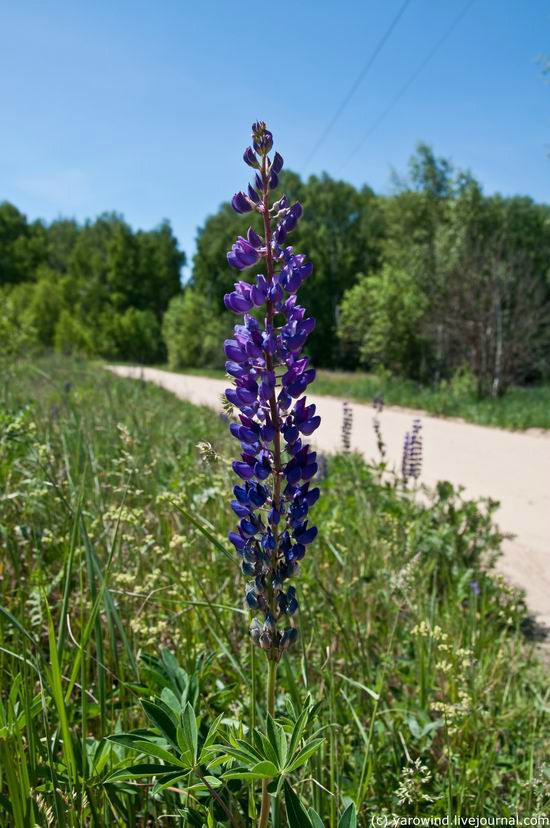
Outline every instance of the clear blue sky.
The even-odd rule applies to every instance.
[[[248,179],[240,156],[249,139],[249,125],[257,117],[268,121],[288,166],[303,174],[306,158],[402,4],[402,0],[285,0],[263,5],[225,0],[162,0],[142,2],[0,0],[0,198],[12,201],[32,219],[71,215],[81,220],[107,210],[121,211],[132,225],[148,229],[168,217],[187,255],[192,252],[197,226]],[[541,0],[476,0],[453,33],[350,162],[344,162],[465,5],[465,0],[411,0],[396,28],[306,172],[326,171],[358,184],[367,183],[380,193],[390,189],[390,170],[406,171],[407,159],[420,139],[479,177],[487,192],[530,195],[540,201],[549,201],[550,88],[536,59],[550,48],[550,4]]]

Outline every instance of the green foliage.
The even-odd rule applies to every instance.
[[[500,395],[512,385],[547,376],[549,371],[550,290],[548,259],[550,239],[550,209],[545,205],[537,205],[527,198],[485,197],[478,182],[468,173],[456,173],[445,159],[437,159],[429,147],[419,145],[410,165],[410,179],[403,181],[396,179],[397,193],[381,200],[385,231],[382,243],[382,268],[374,273],[362,278],[344,295],[337,329],[349,363],[373,367],[381,363],[402,377],[432,383],[447,380],[465,367],[475,376],[477,396]]]
[[[501,396],[510,388],[550,377],[550,208],[525,197],[486,196],[472,174],[457,170],[425,144],[419,144],[409,163],[408,176],[394,176],[395,190],[391,195],[377,195],[368,187],[358,188],[324,174],[302,181],[298,174],[283,169],[279,190],[302,202],[305,214],[289,241],[312,260],[315,274],[303,286],[299,297],[317,323],[308,343],[308,353],[316,367],[385,368],[403,379],[440,387],[465,368],[475,378],[477,397]],[[56,346],[113,359],[155,363],[168,357],[171,367],[219,367],[224,361],[218,341],[235,320],[224,308],[223,298],[239,277],[253,281],[262,264],[239,274],[227,264],[226,254],[237,236],[245,233],[249,224],[261,233],[261,219],[257,214],[237,215],[226,202],[198,228],[196,250],[184,300],[179,275],[185,261],[167,221],[151,232],[133,231],[117,213],[106,213],[82,226],[68,219],[30,223],[12,204],[0,204],[0,284],[9,289],[17,319],[34,337],[34,345],[47,349]]]
[[[183,295],[175,297],[171,302],[164,317],[162,332],[168,355],[168,364],[172,368],[201,365],[209,367],[222,367],[224,364],[223,339],[231,333],[231,322],[226,314],[222,316],[197,289],[189,287],[184,290]]]
[[[438,360],[447,377],[463,365],[467,365],[476,378],[478,394],[499,396],[512,384],[546,375],[550,342],[550,295],[548,277],[549,216],[547,212],[525,199],[483,198],[478,183],[466,177],[460,182],[455,199],[448,207],[446,224],[441,227],[436,239],[436,248],[439,276],[431,303],[431,315],[437,325]]]
[[[54,343],[56,328],[63,311],[67,310],[62,283],[57,273],[46,266],[40,266],[36,272],[37,278],[35,283],[24,282],[16,287],[13,292],[14,296],[19,296],[19,304],[24,306],[20,308],[20,318],[35,330],[38,342],[41,346],[48,347]]]
[[[0,282],[9,288],[20,324],[34,331],[34,343],[43,348],[56,348],[64,353],[80,352],[114,358],[145,362],[161,361],[165,355],[161,334],[162,317],[172,297],[181,293],[180,272],[186,258],[180,251],[168,223],[164,222],[152,232],[134,231],[117,214],[104,214],[95,221],[79,226],[75,221],[57,220],[47,226],[41,223],[28,224],[25,217],[9,204],[5,203],[0,206]]]
[[[44,225],[39,222],[28,224],[26,217],[13,205],[8,202],[0,202],[0,285],[15,284],[30,278],[34,270],[44,259],[47,248],[46,233]]]
[[[493,522],[495,504],[467,501],[447,483],[418,500],[397,480],[353,455],[330,457],[315,518],[320,530],[315,552],[302,563],[299,583],[301,648],[280,664],[275,716],[265,719],[258,698],[263,688],[263,663],[251,655],[238,565],[222,553],[234,518],[226,497],[233,482],[228,430],[215,413],[182,402],[153,386],[118,378],[90,364],[59,358],[17,364],[0,388],[0,496],[2,501],[0,604],[0,824],[20,826],[142,825],[166,820],[195,826],[247,824],[264,777],[270,778],[270,797],[281,784],[280,827],[345,828],[367,824],[372,813],[433,816],[548,812],[550,780],[545,766],[550,733],[548,680],[522,630],[528,620],[522,598],[492,568],[502,539]],[[207,463],[195,445],[207,438],[213,447]]]
[[[25,318],[21,319],[13,292],[5,288],[0,290],[0,339],[2,345],[0,358],[3,370],[6,370],[14,359],[23,355],[32,353],[33,347],[36,341],[37,333],[29,320]]]
[[[62,309],[55,327],[54,340],[55,350],[65,355],[80,354],[89,354],[93,353],[94,349],[91,333],[80,320],[79,318],[72,316],[68,310]]]
[[[297,174],[284,170],[280,188],[304,205],[304,216],[291,240],[294,247],[305,252],[314,263],[315,276],[304,284],[299,297],[318,323],[308,343],[309,353],[317,366],[372,367],[383,365],[401,377],[431,384],[448,380],[465,366],[476,378],[477,396],[500,395],[511,385],[543,378],[550,372],[550,281],[548,264],[550,251],[550,208],[521,197],[484,196],[480,184],[468,173],[456,172],[448,160],[436,156],[431,148],[420,143],[410,161],[408,178],[395,177],[396,191],[390,196],[376,196],[367,186],[361,190],[325,175],[302,181]],[[222,300],[238,276],[227,264],[225,256],[236,236],[245,232],[248,220],[259,231],[258,216],[239,217],[224,203],[199,231],[190,284],[217,314],[227,317]],[[212,365],[195,349],[193,367]],[[252,268],[239,277],[254,280],[257,268]]]
[[[128,733],[118,733],[108,737],[109,741],[135,752],[140,761],[129,766],[125,757],[104,782],[108,784],[140,780],[147,777],[156,779],[154,790],[158,793],[175,783],[186,797],[203,794],[213,796],[232,822],[234,813],[228,798],[229,794],[244,805],[245,787],[241,784],[270,779],[271,793],[277,796],[283,789],[296,799],[287,781],[314,756],[324,742],[324,738],[305,734],[317,708],[307,698],[301,711],[295,711],[290,702],[288,714],[276,722],[268,714],[265,733],[255,729],[245,739],[236,727],[222,726],[223,713],[219,715],[208,725],[196,713],[192,704],[167,690],[155,699],[141,702],[152,729],[138,729]],[[141,760],[151,758],[160,759],[164,764],[147,764]]]
[[[334,180],[325,174],[319,178],[313,175],[301,188],[300,198],[304,208],[304,214],[291,241],[297,250],[305,252],[314,265],[314,274],[300,290],[300,301],[317,320],[316,329],[308,341],[308,349],[315,364],[327,366],[338,364],[341,358],[335,333],[338,309],[346,290],[356,282],[357,274],[378,267],[380,240],[383,227],[377,200],[369,187],[358,191],[348,183]]]
[[[281,177],[280,192],[286,192],[291,201],[300,200],[304,208],[304,215],[290,241],[297,250],[304,251],[314,263],[314,276],[301,288],[300,299],[317,321],[317,328],[308,341],[308,347],[315,363],[327,365],[334,364],[341,359],[338,342],[334,335],[338,306],[345,290],[353,284],[359,270],[377,266],[382,232],[382,221],[377,199],[369,188],[358,191],[351,185],[342,181],[336,181],[325,174],[320,178],[313,176],[303,183],[295,173],[284,171]],[[193,261],[192,285],[214,310],[230,318],[223,305],[223,295],[233,289],[233,284],[239,276],[226,262],[226,254],[237,236],[244,234],[249,223],[261,232],[257,217],[237,216],[228,204],[223,204],[215,215],[209,217],[198,233],[196,254]],[[252,280],[260,268],[247,270],[243,277]]]
[[[377,367],[381,366],[397,374],[417,378],[424,370],[426,345],[421,337],[422,324],[428,305],[428,299],[410,272],[385,266],[380,272],[361,277],[358,282],[345,296],[340,309],[339,332],[344,348],[357,348],[361,364]]]
[[[100,315],[98,321],[98,343],[96,347],[96,352],[104,356],[128,360],[141,363],[152,363],[164,354],[160,342],[160,325],[153,311],[129,307],[122,314],[106,308]]]

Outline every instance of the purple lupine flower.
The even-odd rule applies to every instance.
[[[343,453],[351,453],[351,445],[353,422],[353,410],[350,404],[344,400],[343,405],[342,441]]]
[[[410,476],[417,480],[420,475],[422,466],[422,436],[421,432],[422,426],[420,419],[416,418],[413,422],[411,433],[410,456],[409,468]]]
[[[410,447],[411,437],[410,432],[406,432],[404,437],[401,468],[402,477],[405,483],[407,483],[409,476]]]
[[[245,193],[241,191],[236,193],[233,197],[231,203],[234,210],[239,213],[243,213],[250,212],[252,209],[249,198],[247,197]]]
[[[311,524],[309,511],[319,497],[319,489],[311,483],[318,471],[317,457],[305,440],[319,427],[320,419],[313,404],[308,404],[304,393],[316,374],[302,354],[303,348],[316,323],[297,302],[297,292],[314,267],[285,243],[288,234],[294,230],[303,212],[298,201],[291,207],[285,195],[270,207],[269,192],[277,186],[284,159],[276,152],[271,162],[268,156],[274,140],[263,121],[252,125],[252,146],[244,150],[244,163],[258,170],[247,194],[238,192],[231,203],[238,213],[256,211],[263,220],[263,236],[250,227],[245,238],[240,236],[227,255],[228,263],[240,271],[265,260],[265,273],[257,276],[254,283],[236,281],[234,291],[223,297],[227,308],[245,318],[235,326],[233,338],[225,341],[226,371],[234,379],[233,386],[225,391],[227,400],[239,410],[238,422],[231,423],[230,432],[241,444],[241,458],[233,462],[233,470],[239,479],[231,506],[240,522],[228,536],[242,560],[241,569],[249,580],[245,588],[245,605],[261,616],[254,618],[250,632],[253,642],[265,650],[269,659],[277,661],[298,636],[294,615],[299,607],[294,587],[287,585],[317,534],[317,528]],[[262,324],[250,312],[254,308],[265,310]],[[289,623],[284,630],[278,629],[287,618]]]
[[[420,476],[422,465],[422,440],[421,431],[422,425],[420,419],[416,418],[413,422],[412,431],[405,434],[402,459],[402,476],[405,483],[412,477],[416,480]]]

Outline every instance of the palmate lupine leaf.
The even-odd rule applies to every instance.
[[[324,738],[315,736],[302,744],[303,737],[311,712],[317,708],[309,705],[291,726],[290,740],[283,726],[268,716],[267,721],[267,735],[256,730],[251,735],[251,741],[236,738],[230,734],[230,744],[212,744],[208,752],[213,756],[207,767],[214,769],[234,760],[239,763],[237,767],[231,768],[223,774],[223,780],[236,779],[253,781],[255,779],[272,779],[271,792],[278,792],[287,777],[305,764],[324,742]]]
[[[307,742],[303,747],[295,756],[288,765],[286,769],[289,773],[294,771],[306,763],[311,756],[320,748],[324,741],[323,737],[317,739],[313,739]]]
[[[269,739],[265,734],[262,733],[258,735],[262,746],[262,750],[265,757],[266,758],[278,767],[279,767],[279,757],[276,749],[273,745]]]
[[[188,702],[181,714],[180,721],[177,728],[177,742],[181,750],[183,760],[191,767],[195,766],[197,762],[198,740],[197,724],[194,711],[192,707]]]
[[[186,770],[190,768],[189,763],[185,761],[185,756],[183,755],[181,760],[171,752],[151,740],[141,740],[137,739],[131,746],[132,749],[149,756],[160,759],[169,765],[174,764]]]
[[[290,739],[289,750],[290,755],[293,756],[302,738],[308,723],[309,717],[308,707],[304,709],[300,714],[294,725]]]
[[[177,723],[174,719],[170,709],[160,697],[155,697],[155,701],[142,700],[141,703],[145,713],[149,719],[161,732],[179,753],[179,747],[177,739]]]
[[[154,731],[146,729],[138,729],[128,733],[119,733],[107,737],[108,741],[121,745],[142,755],[161,760],[164,764],[151,764],[143,762],[129,765],[127,759],[122,760],[105,782],[120,782],[149,777],[158,778],[153,790],[155,795],[196,773],[204,780],[191,785],[185,784],[185,791],[206,791],[210,788],[220,787],[222,783],[218,778],[211,776],[203,777],[198,769],[200,765],[206,764],[222,719],[222,713],[213,722],[199,751],[199,726],[193,708],[189,702],[182,711],[177,698],[172,694],[174,707],[171,709],[163,699],[142,702],[147,716],[162,735],[157,735]],[[179,722],[175,720],[174,712],[177,711]]]
[[[199,759],[200,764],[205,764],[211,747],[214,743],[216,737],[224,715],[222,712],[214,721],[210,727],[205,740],[201,748]]]
[[[215,768],[233,759],[242,763],[248,766],[252,766],[266,758],[262,752],[257,750],[254,746],[242,739],[236,739],[230,734],[230,744],[212,744],[206,753],[216,757],[208,762],[208,768]]]
[[[279,774],[279,769],[270,761],[265,760],[256,764],[249,769],[241,768],[229,771],[223,774],[223,779],[227,780],[236,779],[251,781],[258,779],[271,779],[276,778]]]
[[[167,772],[173,767],[175,773],[176,769],[179,775],[189,772],[188,768],[181,762],[180,758],[169,750],[164,739],[150,731],[143,730],[127,733],[115,734],[107,737],[107,741],[116,745],[120,745],[139,754],[152,758],[161,759],[165,764],[155,764],[139,763],[154,769],[154,774]],[[119,761],[105,782],[118,781],[118,776],[114,778],[115,774],[132,766],[132,760],[126,757]]]
[[[206,793],[211,789],[215,789],[223,787],[223,782],[217,777],[205,775],[202,779],[205,780],[190,784],[185,784],[183,792],[188,793]],[[152,790],[154,796],[166,789],[176,785],[188,777],[190,772],[185,775],[175,775],[169,778],[163,778],[162,782],[158,781]]]
[[[243,739],[236,739],[231,732],[228,738],[228,744],[212,744],[205,753],[210,757],[208,764],[208,768],[214,768],[234,760],[250,767],[265,759],[263,751],[256,748],[250,743]]]
[[[129,732],[112,734],[106,737],[106,741],[134,750],[134,746],[137,741],[148,740],[156,742],[165,741],[163,737],[160,737],[151,730],[147,729],[140,729]]]
[[[280,768],[284,768],[286,764],[288,749],[287,741],[285,732],[282,726],[274,721],[274,720],[268,713],[267,720],[267,735],[270,743],[276,755],[278,761],[277,763]]]

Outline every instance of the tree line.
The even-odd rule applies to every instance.
[[[430,384],[454,378],[474,384],[479,394],[502,394],[510,384],[532,382],[550,375],[550,207],[526,197],[486,196],[474,175],[456,169],[427,146],[419,144],[404,178],[395,176],[391,195],[377,195],[368,185],[360,188],[324,175],[302,180],[294,171],[281,174],[281,190],[304,205],[304,216],[291,242],[315,263],[314,277],[303,286],[301,298],[318,324],[308,342],[315,366],[384,371]],[[219,343],[233,323],[222,302],[239,276],[226,262],[226,251],[254,218],[238,216],[226,202],[199,227],[190,280],[181,285],[181,268],[185,259],[167,222],[152,231],[133,231],[118,214],[106,214],[81,226],[70,220],[28,223],[12,204],[0,205],[0,284],[13,315],[42,346],[147,362],[168,359],[172,367],[222,367],[224,355]],[[251,279],[261,268],[245,272]]]
[[[181,292],[181,268],[186,260],[167,221],[152,231],[134,231],[117,213],[107,213],[82,225],[71,219],[60,219],[47,224],[42,221],[29,222],[15,206],[5,201],[0,207],[0,285],[5,315],[18,330],[26,335],[26,342],[36,347],[51,348],[67,353],[80,352],[88,355],[144,362],[161,361],[165,356],[165,348],[161,333],[162,320],[171,299]]]
[[[368,185],[359,189],[326,176],[311,176],[305,183],[292,171],[281,175],[281,190],[304,205],[304,214],[291,242],[315,263],[314,277],[304,284],[300,297],[318,322],[309,340],[310,355],[317,366],[384,371],[429,384],[454,379],[472,384],[480,394],[501,394],[511,384],[538,380],[550,374],[550,207],[526,197],[486,196],[473,174],[454,169],[448,160],[436,157],[430,147],[420,144],[410,162],[407,176],[395,176],[391,195],[377,195]],[[224,293],[231,290],[237,274],[225,263],[225,252],[250,218],[235,215],[226,203],[199,230],[191,281],[184,296],[173,300],[165,319],[166,340],[172,364],[218,364],[219,350],[208,336],[180,334],[200,318],[200,332],[208,331],[207,320],[214,318],[222,331],[227,321],[222,302]]]

